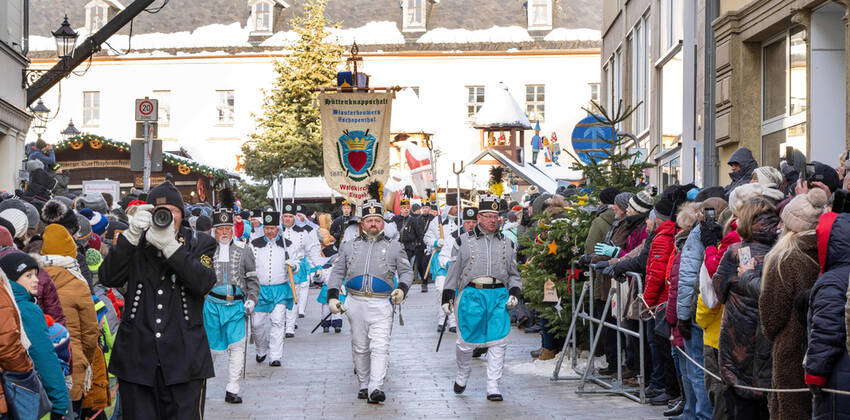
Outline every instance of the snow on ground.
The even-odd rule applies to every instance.
[[[579,29],[556,28],[544,37],[544,41],[596,41],[601,40],[601,32],[598,30],[585,28]]]
[[[527,362],[511,363],[506,364],[508,371],[514,374],[531,375],[551,378],[558,360],[558,356],[553,359],[544,361],[538,360],[532,360]],[[576,375],[576,373],[572,368],[570,354],[568,353],[563,362],[560,372],[560,376],[567,376]],[[586,367],[588,351],[582,351],[581,357],[578,360],[576,371],[582,372]],[[595,359],[594,364],[595,368],[604,368],[608,366],[603,355]]]
[[[458,29],[436,28],[429,30],[416,41],[418,43],[478,43],[501,42],[532,42],[533,40],[526,29],[518,26],[494,26],[488,29],[476,30]]]

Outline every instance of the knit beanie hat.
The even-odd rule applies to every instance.
[[[109,222],[107,218],[100,213],[89,208],[85,208],[80,210],[80,214],[86,217],[90,223],[92,232],[98,235],[101,235],[106,232]]]
[[[841,185],[838,175],[835,169],[827,165],[820,162],[816,161],[812,162],[815,166],[815,176],[818,176],[822,178],[822,182],[829,188],[831,192],[835,192]]]
[[[77,232],[73,236],[75,240],[81,245],[86,244],[92,235],[92,231],[90,223],[85,217],[80,214],[77,214],[79,228]]]
[[[212,220],[207,216],[203,215],[198,217],[198,219],[196,222],[196,231],[206,232],[212,229]]]
[[[89,248],[86,252],[85,257],[87,266],[92,272],[96,272],[99,268],[103,261],[102,253],[95,249]]]
[[[737,187],[730,193],[729,202],[728,201],[729,207],[733,214],[737,216],[741,205],[750,199],[758,196],[762,196],[771,199],[775,202],[779,202],[784,198],[784,194],[779,190],[756,183],[749,183]]]
[[[767,186],[776,188],[782,183],[783,179],[782,173],[777,169],[771,166],[764,166],[755,169],[753,173],[757,180],[759,184]]]
[[[671,219],[675,213],[676,205],[673,201],[668,198],[662,198],[655,204],[654,208],[656,216],[659,220],[666,221]]]
[[[45,315],[45,321],[47,325],[47,329],[48,337],[51,341],[58,358],[63,372],[63,376],[69,376],[71,372],[70,336],[68,330],[61,324],[57,322],[49,315]]]
[[[112,241],[116,240],[117,235],[119,235],[125,230],[129,228],[128,225],[118,220],[112,220],[109,224],[104,236],[103,235],[103,239],[108,241]]]
[[[77,247],[75,242],[67,230],[63,226],[56,224],[50,224],[45,229],[43,236],[42,255],[53,255],[68,256],[73,258],[77,258]]]
[[[607,187],[601,191],[599,196],[600,200],[603,204],[610,205],[615,203],[616,196],[620,193],[619,189],[612,187]]]
[[[633,208],[636,212],[641,213],[648,213],[653,207],[653,197],[657,194],[657,190],[653,189],[646,189],[639,192],[631,198],[629,202],[629,206]]]
[[[628,192],[624,192],[617,194],[614,200],[614,204],[621,209],[624,210],[628,209],[630,200],[635,194]]]
[[[26,233],[28,225],[28,220],[25,212],[15,208],[7,208],[7,209],[0,211],[0,218],[7,220],[13,227],[14,231],[9,232],[16,238],[22,238]]]
[[[33,205],[27,202],[23,202],[25,206],[28,222],[28,228],[33,229],[37,228],[40,221],[40,214],[37,208]]]
[[[0,258],[0,267],[10,281],[17,281],[26,272],[33,269],[38,269],[38,264],[34,258],[27,254],[22,252],[12,252]]]
[[[10,231],[7,227],[0,225],[0,246],[7,247],[14,247],[15,245]]]
[[[101,193],[89,193],[81,196],[77,199],[76,205],[78,209],[88,208],[100,213],[105,213],[109,211],[107,204],[105,199]]]
[[[155,206],[168,205],[172,205],[178,208],[185,215],[185,208],[181,193],[176,188],[172,183],[166,181],[150,190],[147,197],[147,202]]]
[[[70,205],[61,199],[65,197],[56,197],[46,202],[42,209],[41,217],[44,224],[59,224],[66,228],[68,232],[76,232],[79,228],[78,221],[75,213],[70,206]]]
[[[786,229],[795,232],[802,232],[808,230],[814,229],[818,224],[820,216],[824,211],[828,200],[827,194],[821,188],[813,188],[808,193],[795,196],[783,209],[781,215],[781,219]]]
[[[716,214],[718,215],[724,211],[727,207],[726,201],[719,197],[712,197],[705,200],[701,203],[701,208],[704,209],[710,208],[715,210]]]

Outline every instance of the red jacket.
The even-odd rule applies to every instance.
[[[730,230],[722,239],[719,246],[710,246],[706,248],[705,253],[704,265],[706,266],[707,272],[710,277],[713,277],[727,248],[733,244],[741,242],[741,238],[737,231],[737,224],[734,220],[730,226]]]
[[[643,295],[646,302],[650,307],[655,306],[667,300],[668,296],[667,276],[670,257],[675,249],[674,239],[677,229],[676,224],[673,220],[668,220],[663,222],[655,229],[654,236],[651,243],[647,261],[645,287]]]

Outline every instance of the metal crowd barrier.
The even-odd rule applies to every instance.
[[[620,395],[640,403],[646,403],[645,386],[646,379],[644,345],[644,323],[638,320],[638,332],[622,326],[622,319],[627,310],[623,302],[618,302],[620,314],[616,318],[615,324],[605,321],[611,311],[613,296],[621,297],[622,282],[614,280],[615,288],[610,289],[600,318],[594,318],[593,281],[597,273],[592,268],[584,273],[590,278],[584,284],[577,303],[575,297],[575,293],[571,294],[572,312],[571,324],[563,347],[556,364],[551,380],[577,380],[581,382],[576,390],[577,394],[593,394]],[[605,327],[617,331],[617,376],[599,375],[594,366],[594,355]],[[637,377],[638,387],[629,387],[624,384],[622,376],[623,356],[625,345],[622,334],[638,338],[640,372]],[[591,342],[588,360],[583,372],[578,365],[578,347],[576,331],[579,318],[588,323]],[[578,376],[559,376],[567,350],[571,350],[571,367]],[[636,293],[641,293],[643,289],[641,274],[629,272],[624,276],[635,281]],[[587,390],[585,386],[590,382],[600,388]],[[586,298],[589,312],[584,311]],[[571,285],[574,291],[575,279],[571,279]]]

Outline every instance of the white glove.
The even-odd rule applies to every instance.
[[[163,228],[153,227],[147,230],[146,239],[151,245],[161,250],[166,259],[170,257],[181,245],[176,238],[176,233],[174,229],[174,222],[172,221],[167,227]]]
[[[518,299],[514,296],[509,296],[509,297],[506,304],[507,309],[512,309],[518,305]]]
[[[253,312],[255,305],[254,301],[250,300],[246,300],[244,303],[244,308],[246,313],[250,313],[249,314]]]
[[[328,302],[329,308],[331,313],[335,314],[339,314],[344,312],[344,310],[342,306],[340,301],[337,299],[329,299]]]
[[[452,304],[448,303],[446,303],[442,305],[442,309],[443,311],[446,315],[450,315],[452,312],[453,311]]]
[[[390,293],[391,302],[396,305],[401,304],[404,299],[404,292],[400,289],[395,289]]]
[[[133,217],[130,219],[129,228],[122,233],[122,234],[132,245],[137,246],[142,235],[150,226],[152,221],[152,215],[150,211],[155,207],[149,204],[137,206]]]
[[[292,268],[293,274],[294,274],[298,272],[300,268],[300,262],[296,260],[290,259],[285,262],[285,264]]]

